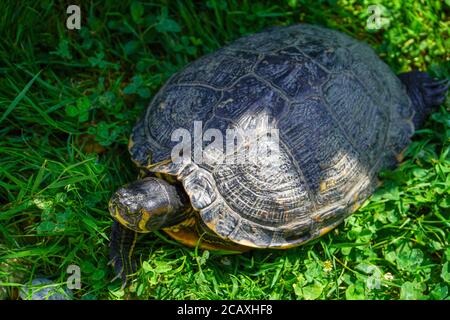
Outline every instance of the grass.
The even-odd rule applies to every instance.
[[[450,74],[449,1],[430,0],[412,1],[377,1],[388,9],[389,25],[378,31],[370,31],[365,28],[369,14],[366,8],[375,1],[338,0],[318,1],[220,1],[160,1],[153,3],[134,1],[91,1],[82,6],[82,29],[70,31],[65,28],[65,1],[1,1],[0,9],[0,296],[16,299],[21,285],[41,276],[50,277],[62,287],[68,276],[66,269],[70,264],[81,267],[81,289],[72,291],[76,299],[448,299],[450,279],[450,156],[450,117],[448,101],[431,116],[422,130],[417,131],[403,163],[396,170],[382,173],[384,183],[362,208],[331,233],[304,246],[284,251],[255,251],[239,255],[225,256],[212,252],[185,248],[160,233],[144,236],[138,249],[143,263],[129,288],[121,291],[119,282],[109,282],[114,277],[107,256],[111,219],[107,211],[107,202],[113,191],[138,175],[127,154],[128,136],[136,119],[168,77],[189,62],[241,36],[270,26],[303,22],[316,23],[340,30],[369,43],[396,73],[417,67],[447,79]]]

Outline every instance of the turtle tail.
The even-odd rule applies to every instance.
[[[428,73],[417,71],[410,71],[412,72],[403,73],[398,75],[399,78],[405,86],[408,94],[413,104],[415,110],[415,114],[413,120],[415,127],[417,128],[421,126],[428,115],[437,107],[445,101],[447,91],[449,87],[449,80],[447,79],[439,80],[431,77]]]

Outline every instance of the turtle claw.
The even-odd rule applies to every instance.
[[[426,82],[423,86],[423,92],[424,102],[429,105],[437,106],[441,104],[445,101],[446,95],[447,90],[449,89],[450,83],[448,79],[444,79],[442,80],[431,80]]]
[[[108,265],[112,265],[114,272],[115,275],[110,282],[113,282],[117,280],[117,279],[121,279],[122,282],[121,289],[125,288],[127,284],[127,279],[130,275],[134,274],[137,270],[137,264],[135,260],[133,259],[129,259],[128,261],[124,261],[119,254],[115,255],[112,252],[111,255],[114,255],[110,261],[109,261]]]
[[[136,260],[132,257],[132,253],[136,239],[136,233],[123,227],[116,222],[113,225],[111,234],[110,253],[110,261],[107,263],[113,267],[115,276],[111,281],[112,282],[118,279],[122,279],[122,284],[121,288],[124,289],[127,284],[127,277],[131,275],[137,271],[137,265]]]
[[[122,281],[122,289],[126,286],[127,280],[126,275],[124,271],[123,265],[122,265],[115,260],[111,260],[108,264],[108,265],[112,265],[114,269],[115,276],[111,279],[111,283],[115,281],[120,278]]]
[[[434,80],[428,82],[424,84],[424,87],[433,87],[447,84],[450,81],[447,79],[442,79],[440,80],[436,78],[432,79]]]

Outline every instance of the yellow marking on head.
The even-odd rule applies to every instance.
[[[138,228],[143,231],[149,231],[146,229],[146,225],[151,216],[147,211],[143,210],[141,210],[142,214],[141,218],[138,224]]]
[[[126,227],[130,228],[129,223],[129,222],[124,219],[123,218],[119,213],[119,211],[117,207],[116,207],[114,211],[114,213],[113,218],[121,224]]]

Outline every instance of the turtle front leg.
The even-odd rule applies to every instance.
[[[113,267],[116,276],[110,281],[113,281],[119,278],[122,280],[122,289],[126,286],[127,280],[127,276],[137,271],[137,266],[136,261],[133,256],[133,252],[137,237],[137,233],[123,226],[116,221],[112,224],[110,250],[109,257],[110,255],[110,263]]]

